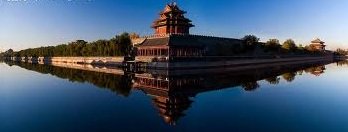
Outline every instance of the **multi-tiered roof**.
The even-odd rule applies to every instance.
[[[316,39],[312,41],[311,40],[311,45],[310,46],[316,49],[321,51],[324,50],[325,50],[326,45],[324,44],[326,43],[318,38]]]
[[[186,15],[186,12],[180,9],[174,1],[173,3],[167,4],[165,8],[160,14],[160,18],[159,18],[153,22],[152,28],[156,29],[155,30],[155,34],[189,34],[189,29],[194,26],[192,23],[192,21],[184,16],[185,13]]]

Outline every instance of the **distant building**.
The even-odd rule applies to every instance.
[[[326,48],[325,42],[322,41],[318,38],[312,41],[311,42],[310,47],[311,47],[319,51],[325,51],[325,46]]]

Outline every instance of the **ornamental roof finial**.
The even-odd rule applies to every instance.
[[[176,0],[171,0],[170,5],[177,5]]]

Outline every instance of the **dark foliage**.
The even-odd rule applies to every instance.
[[[28,57],[26,56],[35,57],[55,57],[78,56],[87,56],[85,57],[92,56],[124,56],[130,53],[130,51],[132,48],[130,37],[128,33],[123,33],[123,34],[115,36],[115,37],[109,40],[99,40],[92,42],[87,42],[83,40],[78,40],[67,44],[63,44],[55,46],[49,46],[45,47],[33,48],[22,50],[18,52],[14,52],[10,54],[11,56],[22,57]]]

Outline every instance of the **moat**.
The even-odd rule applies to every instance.
[[[175,71],[147,70],[139,72],[124,72],[120,69],[108,69],[104,67],[92,67],[105,72],[67,68],[48,65],[7,62],[0,62],[0,131],[22,132],[27,131],[49,131],[53,132],[70,131],[101,131],[105,132],[118,131],[138,131],[142,130],[153,131],[348,131],[348,116],[346,112],[348,108],[348,90],[345,76],[348,75],[348,62],[321,62],[277,65],[264,67],[257,67],[243,70],[233,69],[197,70],[181,70]]]

